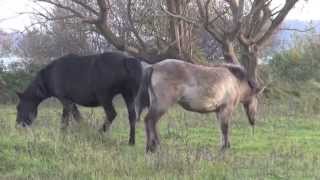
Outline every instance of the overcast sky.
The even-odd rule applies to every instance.
[[[30,18],[26,15],[17,15],[18,13],[23,12],[31,12],[34,7],[31,0],[0,0],[0,29],[3,29],[7,31],[21,30],[30,23]],[[320,0],[309,0],[306,3],[305,0],[300,0],[297,4],[295,8],[291,11],[287,17],[287,19],[294,19],[310,21],[311,20],[320,20]],[[274,7],[279,3],[280,4],[284,2],[284,0],[275,0]]]

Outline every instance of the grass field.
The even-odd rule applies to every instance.
[[[15,129],[15,122],[16,111],[14,105],[0,105],[0,179],[137,179],[320,179],[320,117],[315,115],[309,116],[300,114],[295,111],[282,110],[278,107],[269,108],[263,107],[254,135],[252,133],[251,128],[241,109],[234,116],[231,134],[231,149],[224,154],[220,154],[220,134],[214,114],[203,115],[184,111],[178,107],[173,108],[159,123],[161,146],[160,150],[154,154],[145,154],[145,140],[143,122],[139,122],[137,126],[137,142],[134,147],[128,146],[128,127],[127,114],[121,105],[117,107],[118,115],[112,127],[111,132],[101,135],[97,131],[103,119],[102,109],[95,109],[81,108],[85,121],[79,125],[73,123],[67,132],[61,132],[59,127],[60,123],[61,106],[48,104],[40,107],[38,117],[31,129]]]

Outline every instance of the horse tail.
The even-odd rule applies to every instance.
[[[145,108],[149,107],[151,103],[151,99],[150,98],[151,94],[149,93],[153,93],[153,91],[151,83],[151,79],[153,71],[153,70],[152,66],[151,66],[147,68],[143,74],[140,85],[135,101],[136,116],[138,121],[140,120],[140,116],[142,112],[144,109]]]

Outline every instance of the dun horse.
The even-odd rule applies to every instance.
[[[136,100],[137,115],[138,117],[145,106],[149,104],[149,109],[145,119],[145,124],[147,140],[146,151],[156,151],[156,146],[160,143],[158,134],[156,124],[163,114],[167,111],[169,107],[176,103],[180,104],[186,110],[202,113],[216,112],[218,121],[219,119],[222,136],[222,150],[230,148],[230,144],[228,135],[229,123],[232,113],[239,102],[242,103],[246,111],[250,124],[254,126],[256,117],[257,105],[257,95],[263,90],[257,87],[256,83],[250,80],[246,72],[241,66],[235,65],[220,65],[209,67],[187,63],[179,60],[169,59],[156,64],[148,68],[143,76],[143,83],[140,88]]]
[[[112,101],[116,94],[122,94],[128,110],[130,126],[130,135],[129,144],[135,144],[135,127],[136,115],[134,107],[134,99],[138,91],[142,75],[142,67],[140,61],[134,58],[130,58],[121,54],[112,52],[95,55],[87,56],[68,55],[60,58],[54,61],[38,72],[35,78],[23,93],[17,93],[20,100],[17,106],[17,123],[23,126],[31,125],[37,114],[37,107],[42,101],[50,97],[55,97],[63,104],[62,123],[62,127],[67,127],[71,116],[78,122],[81,117],[76,105],[75,104],[91,107],[102,106],[106,114],[106,119],[101,129],[103,131],[107,130],[116,116],[116,113]]]

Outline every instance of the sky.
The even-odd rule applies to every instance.
[[[0,29],[7,31],[23,30],[25,26],[28,26],[31,22],[29,15],[18,15],[19,13],[24,12],[30,12],[36,6],[31,2],[34,0],[0,0]],[[320,20],[320,15],[319,11],[320,5],[320,0],[308,0],[307,2],[304,0],[299,0],[295,7],[289,14],[285,19],[292,19],[308,21],[315,20]],[[273,6],[275,7],[280,4],[284,2],[284,0],[274,0]]]

